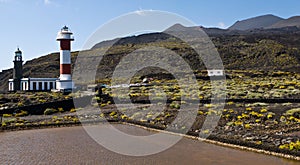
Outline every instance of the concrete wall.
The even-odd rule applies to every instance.
[[[70,109],[75,107],[73,99],[67,99],[69,100],[64,100],[60,101],[50,102],[41,104],[31,105],[20,107],[12,108],[1,110],[0,111],[0,115],[5,114],[11,114],[15,112],[15,111],[22,110],[26,111],[31,115],[43,115],[45,110],[48,108],[56,108],[54,109],[62,108],[66,111],[69,111]],[[76,108],[80,107],[84,107],[90,104],[93,96],[84,96],[86,97],[76,98]]]

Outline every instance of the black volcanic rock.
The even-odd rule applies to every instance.
[[[284,20],[285,19],[269,14],[267,15],[265,15],[252,18],[240,21],[237,21],[235,24],[228,28],[230,30],[245,30],[256,29],[263,28],[271,26],[280,21]]]

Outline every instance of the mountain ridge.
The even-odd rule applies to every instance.
[[[271,26],[280,21],[285,20],[282,18],[271,14],[267,14],[267,15],[258,16],[251,18],[246,19],[244,20],[238,21],[228,28],[230,30],[245,30],[256,29],[263,28]]]
[[[300,28],[297,26],[292,26],[277,28],[266,28],[242,30],[235,30],[214,28],[194,27],[184,27],[181,25],[176,25],[175,28],[200,28],[206,32],[216,47],[224,63],[225,70],[235,69],[233,70],[277,70],[299,72],[300,70]],[[181,43],[176,43],[174,39],[166,34],[157,32],[158,33],[152,33],[114,39],[115,40],[104,41],[97,44],[90,50],[83,51],[88,54],[91,51],[95,51],[100,48],[106,47],[114,43],[114,46],[102,60],[98,67],[98,71],[102,71],[97,76],[98,79],[107,78],[112,74],[115,67],[123,56],[148,44],[155,46],[161,46],[176,52],[184,58],[193,69],[205,69],[205,66],[199,62],[195,53],[188,46]],[[59,53],[56,52],[27,61],[24,65],[24,77],[59,77]],[[7,91],[8,85],[8,79],[12,77],[12,69],[8,69],[0,72],[0,91],[4,92]],[[72,66],[73,68],[77,56],[79,52],[72,52]],[[296,17],[290,20],[295,20]]]
[[[296,26],[294,27],[300,27],[300,16],[293,16],[286,19],[270,14],[266,14],[268,15],[263,15],[245,19],[240,21],[235,22],[233,25],[228,28],[228,30],[239,30],[243,31],[257,29],[274,29],[290,27]]]
[[[293,26],[300,27],[300,16],[294,16],[292,17],[291,17],[287,19],[282,20],[266,28],[276,28],[291,27]]]

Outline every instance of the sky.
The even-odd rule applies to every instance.
[[[127,13],[134,12],[138,13],[144,10],[154,10],[170,12],[177,14],[186,18],[198,25],[209,27],[227,28],[237,21],[265,14],[273,14],[284,18],[288,18],[296,15],[300,15],[300,0],[246,0],[185,0],[0,0],[0,52],[1,56],[0,65],[0,71],[14,67],[12,62],[15,50],[19,47],[23,53],[23,58],[25,61],[55,52],[59,51],[58,44],[55,39],[58,31],[66,24],[74,34],[75,41],[73,43],[72,50],[82,50],[84,44],[87,40],[99,27],[116,18]],[[118,37],[123,36],[111,36],[111,38]]]

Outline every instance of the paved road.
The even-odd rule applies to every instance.
[[[276,165],[289,164],[293,165],[299,163],[271,156],[244,151],[218,146],[184,138],[178,143],[170,149],[154,155],[143,157],[136,157],[120,155],[104,148],[90,138],[82,127],[65,127],[63,128],[55,128],[34,130],[30,130],[10,132],[0,133],[0,164],[71,164],[142,164],[199,164],[210,165],[217,164],[228,165],[226,164],[261,165],[269,164]],[[132,126],[115,124],[115,128],[138,135],[146,135],[151,133],[148,131]],[[106,127],[104,124],[102,128]]]

